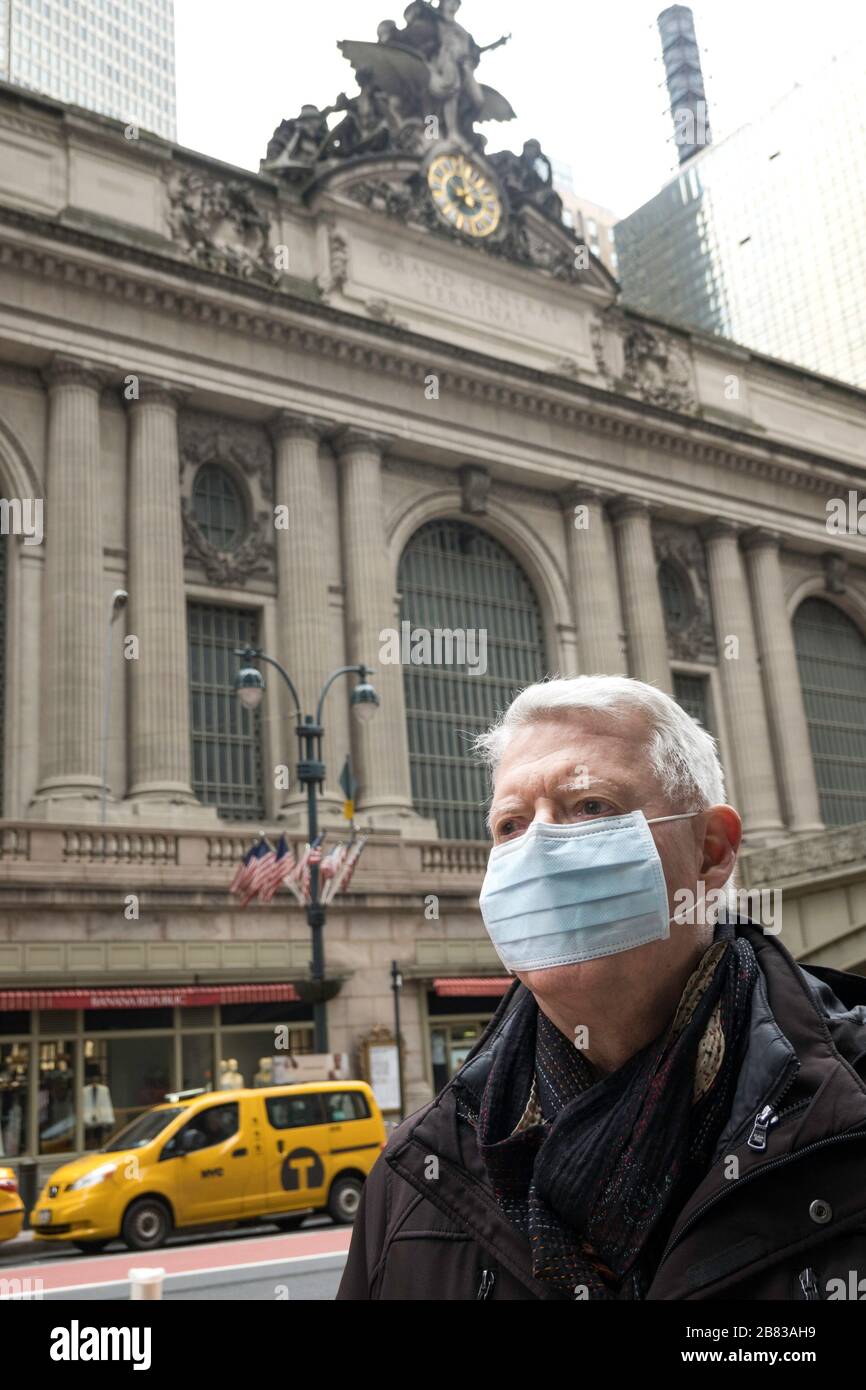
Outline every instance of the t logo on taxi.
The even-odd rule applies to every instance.
[[[281,1172],[281,1180],[283,1188],[288,1191],[295,1191],[304,1188],[314,1188],[324,1185],[324,1166],[320,1157],[314,1150],[307,1148],[299,1148],[290,1152],[283,1161]]]

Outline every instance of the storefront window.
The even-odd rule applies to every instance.
[[[197,1089],[214,1090],[213,1077],[214,1055],[214,1039],[212,1033],[182,1036],[182,1069],[181,1090]]]
[[[48,1040],[39,1042],[39,1070],[37,1108],[39,1152],[49,1154],[73,1151],[75,1147],[75,1077],[73,1043],[66,1040]]]
[[[312,1052],[313,1034],[311,1028],[289,1026],[286,1039],[288,1046],[277,1049],[274,1028],[244,1031],[223,1030],[221,1034],[222,1056],[219,1065],[219,1089],[280,1084],[287,1080],[286,1067],[289,1057],[294,1053]]]
[[[25,1011],[0,1010],[0,1163],[31,1153],[49,1158],[104,1148],[127,1125],[176,1090],[213,1090],[282,1083],[290,1079],[291,1057],[314,1050],[310,1005],[288,1001],[281,1003],[221,1006]]]
[[[147,1038],[85,1038],[86,1085],[84,1094],[86,1147],[100,1147],[109,1133],[133,1119],[144,1110],[162,1101],[171,1089],[173,1040],[170,1036]],[[98,1134],[99,1142],[90,1142],[88,1131],[92,1132],[94,1141]]]
[[[29,1087],[29,1046],[24,1042],[0,1043],[0,1160],[17,1157],[27,1149],[26,1141]]]

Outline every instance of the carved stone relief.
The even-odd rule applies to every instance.
[[[667,521],[654,521],[652,526],[654,547],[657,562],[670,564],[679,579],[686,597],[687,609],[681,626],[674,627],[666,618],[668,649],[670,659],[695,662],[716,662],[717,656],[704,547],[696,530]]]
[[[193,168],[175,172],[169,183],[170,225],[175,242],[196,263],[205,269],[275,284],[280,278],[270,246],[270,223],[247,185],[241,180],[220,180]]]
[[[186,562],[200,572],[212,583],[223,586],[242,586],[253,577],[273,580],[275,576],[273,456],[268,435],[263,428],[252,424],[193,412],[182,412],[179,418],[180,474],[181,504]],[[237,544],[229,551],[218,550],[205,535],[194,516],[193,485],[198,468],[206,464],[216,464],[226,469],[241,494],[245,510],[245,527]]]
[[[687,348],[671,334],[648,324],[637,323],[616,309],[593,321],[590,331],[591,344],[597,371],[611,387],[636,396],[647,403],[679,412],[695,413],[697,409],[690,356]],[[615,341],[615,348],[611,343],[611,336]]]

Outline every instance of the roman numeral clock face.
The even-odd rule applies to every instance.
[[[502,213],[502,204],[497,190],[485,173],[461,152],[438,155],[429,166],[427,178],[432,199],[441,217],[451,226],[468,237],[477,238],[490,236],[500,224]]]

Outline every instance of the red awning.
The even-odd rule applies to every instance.
[[[434,991],[438,996],[447,997],[498,997],[505,994],[513,982],[510,977],[442,977],[433,980]]]
[[[297,1001],[299,997],[292,983],[257,984],[94,988],[0,990],[0,1011],[15,1011],[35,1009],[71,1010],[76,1009],[127,1009],[168,1007],[176,1005],[191,1006]]]

